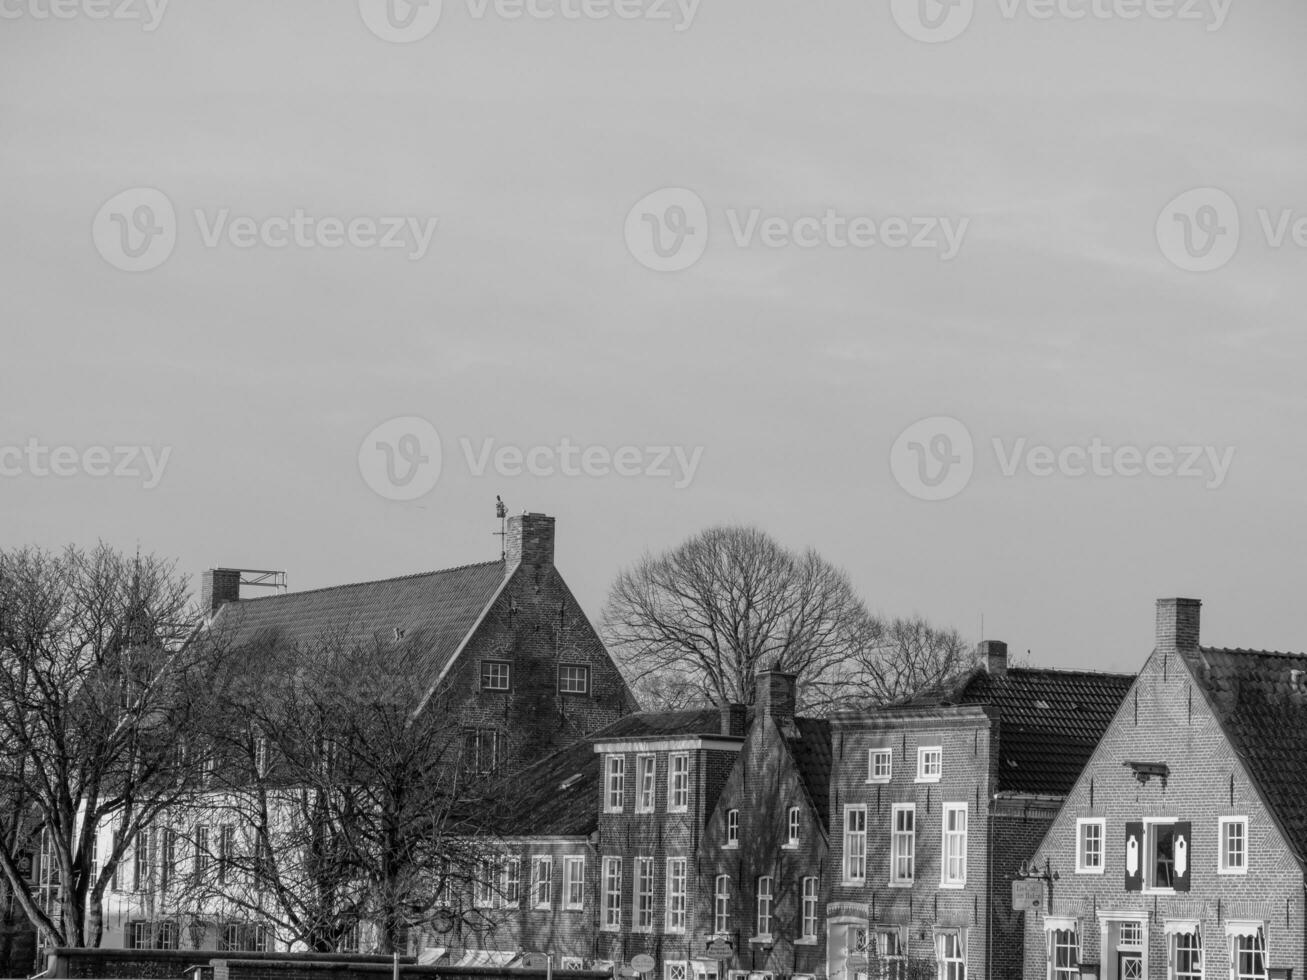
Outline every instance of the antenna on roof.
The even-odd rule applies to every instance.
[[[501,538],[501,561],[506,560],[506,528],[507,508],[500,495],[496,495],[496,516],[501,520],[501,531],[492,533]]]

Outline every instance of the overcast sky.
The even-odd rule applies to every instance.
[[[961,0],[917,23],[899,0],[702,0],[696,6],[617,0],[537,0],[536,15],[473,0],[389,12],[350,0],[111,0],[61,0],[66,18],[45,17],[51,0],[0,0],[0,544],[112,543],[170,555],[195,574],[212,565],[282,569],[300,590],[496,558],[494,500],[558,517],[558,563],[593,619],[618,568],[717,522],[753,522],[789,546],[812,546],[847,570],[874,611],[914,614],[1008,643],[1037,664],[1135,670],[1152,647],[1154,599],[1178,594],[1204,599],[1205,643],[1307,650],[1307,602],[1303,602],[1307,223],[1307,8],[1300,0],[1060,0]],[[143,271],[123,271],[139,234],[158,245]],[[519,473],[504,446],[535,452],[535,474]],[[594,450],[586,467],[556,455],[563,442]],[[39,450],[74,447],[56,476]],[[651,269],[670,248],[686,268]],[[1121,447],[1153,452],[1150,472]],[[330,223],[362,222],[349,242]],[[630,475],[598,474],[610,456]]]

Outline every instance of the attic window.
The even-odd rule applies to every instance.
[[[577,784],[582,779],[582,775],[580,772],[569,777],[562,782],[559,787],[560,791],[566,790]]]
[[[1048,710],[1052,707],[1049,703],[1041,699],[1036,701],[1035,707],[1041,710]]]
[[[401,627],[395,627],[393,630],[393,637],[395,641],[403,640],[406,635],[406,629]]]

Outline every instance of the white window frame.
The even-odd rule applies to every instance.
[[[843,883],[848,884],[864,884],[867,878],[867,840],[867,807],[863,804],[846,804],[844,810],[844,826]],[[856,814],[861,829],[853,829],[851,821]],[[856,854],[859,863],[853,863]]]
[[[553,886],[552,870],[553,866],[553,859],[551,855],[534,855],[532,859],[532,882],[531,908],[539,910],[547,910],[552,908]],[[542,887],[545,891],[545,899],[541,900]]]
[[[819,880],[816,876],[806,876],[802,878],[800,930],[802,940],[816,940],[818,924]]]
[[[1048,980],[1078,980],[1080,969],[1081,946],[1078,927],[1073,926],[1066,928],[1049,928],[1046,932],[1048,948],[1048,963],[1047,974]],[[1070,965],[1061,968],[1058,963],[1058,951],[1070,951]],[[1066,935],[1070,937],[1069,942],[1060,942],[1058,936]]]
[[[1231,932],[1232,920],[1226,920],[1230,980],[1266,980],[1269,975],[1269,944],[1267,939],[1265,922],[1260,923],[1256,935],[1251,937],[1240,932]],[[1262,973],[1240,973],[1239,968],[1240,943],[1251,938],[1255,944],[1260,941],[1262,965]],[[1255,955],[1257,951],[1255,947],[1251,952]]]
[[[1106,822],[1105,818],[1076,818],[1076,874],[1094,874],[1101,875],[1105,873]],[[1086,863],[1085,858],[1086,828],[1093,827],[1097,829],[1097,840],[1098,848],[1096,865],[1090,865]]]
[[[622,866],[622,858],[618,856],[604,856],[602,869],[603,891],[601,931],[620,931],[621,926]]]
[[[917,773],[915,782],[922,783],[936,783],[940,781],[942,776],[942,745],[918,746],[917,755]],[[934,772],[928,772],[927,764],[932,754],[934,755]]]
[[[943,804],[941,819],[942,832],[941,853],[941,888],[962,888],[966,886],[967,870],[968,826],[969,822],[968,804],[955,802]],[[961,830],[949,828],[950,816],[960,814]],[[958,874],[952,874],[952,867],[955,857],[960,866]],[[959,853],[955,856],[952,852],[954,845],[958,846]]]
[[[489,659],[480,661],[480,673],[481,689],[485,691],[498,692],[506,692],[511,690],[511,661]]]
[[[606,756],[605,765],[605,781],[604,812],[611,814],[619,814],[623,812],[624,802],[625,756],[620,753],[611,753]]]
[[[1247,816],[1224,816],[1219,818],[1218,827],[1218,873],[1225,875],[1247,875],[1250,854],[1249,841],[1249,820]],[[1242,862],[1240,866],[1233,866],[1227,863],[1227,828],[1233,826],[1241,826]]]
[[[884,784],[891,782],[893,770],[893,749],[886,746],[868,749],[868,774],[866,782],[870,784]],[[878,772],[880,761],[884,761],[884,772]]]
[[[584,696],[590,694],[590,669],[588,665],[572,663],[564,664],[559,663],[558,667],[557,680],[557,689],[559,694]],[[575,672],[565,675],[564,671]],[[563,680],[567,676],[567,681]]]
[[[1156,844],[1156,828],[1160,826],[1173,826],[1181,821],[1175,817],[1143,818],[1144,830],[1144,838],[1141,856],[1141,892],[1147,894],[1175,894],[1174,888],[1155,886],[1156,860],[1153,851]]]
[[[786,843],[782,846],[789,849],[799,848],[801,841],[801,808],[797,806],[790,806],[787,811],[787,824]]]
[[[665,932],[669,934],[683,934],[687,931],[688,909],[688,886],[687,857],[669,857],[666,863],[666,893]]]
[[[916,833],[915,804],[893,804],[891,812],[891,842],[889,887],[912,887],[915,881],[915,837]],[[909,815],[912,830],[907,831],[899,830],[899,815],[905,813]],[[905,876],[899,874],[901,858],[905,859],[909,873]]]
[[[884,980],[905,980],[907,973],[907,926],[898,926],[879,925],[874,929],[875,943],[875,954],[881,962],[881,975]]]
[[[938,980],[966,980],[967,970],[968,937],[966,928],[961,928],[954,930],[940,931],[935,936]],[[945,953],[950,938],[956,938],[960,956],[946,957]],[[950,964],[960,964],[955,973],[950,971]]]
[[[503,864],[503,892],[502,901],[506,907],[519,907],[521,900],[521,859],[515,856],[506,858]]]
[[[722,936],[730,934],[731,893],[730,889],[731,879],[729,875],[722,874],[716,876],[714,884],[714,935]]]
[[[657,757],[653,754],[644,753],[636,756],[636,798],[635,813],[654,813],[656,805],[656,767]]]
[[[1207,950],[1203,939],[1201,923],[1192,931],[1176,931],[1167,936],[1168,968],[1168,980],[1204,980],[1207,962]],[[1179,967],[1180,939],[1192,936],[1197,945],[1198,965],[1198,973],[1189,972],[1181,973]]]
[[[563,857],[563,909],[569,911],[579,911],[584,909],[585,881],[585,856],[568,855]],[[580,897],[575,897],[573,893],[574,885]]]
[[[479,908],[489,908],[494,906],[494,893],[496,870],[496,862],[491,858],[483,858],[477,862],[478,874],[475,884],[475,906]]]
[[[734,849],[739,847],[739,821],[740,811],[737,809],[727,809],[725,818],[726,826],[724,848]]]
[[[690,782],[689,752],[684,752],[669,753],[668,770],[668,800],[667,813],[688,813]]]
[[[633,931],[639,933],[653,933],[655,918],[655,885],[654,858],[645,856],[639,856],[634,859],[633,892]]]
[[[755,938],[762,939],[770,939],[773,934],[775,907],[775,881],[773,876],[766,875],[756,878],[756,907]]]

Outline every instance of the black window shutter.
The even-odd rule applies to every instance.
[[[1173,886],[1176,892],[1188,892],[1190,888],[1190,873],[1195,858],[1192,852],[1191,829],[1191,822],[1185,821],[1177,821],[1174,825],[1174,869]]]
[[[1142,890],[1144,864],[1146,859],[1145,854],[1144,826],[1142,822],[1126,821],[1125,826],[1124,857],[1124,887],[1127,892],[1136,892]]]

